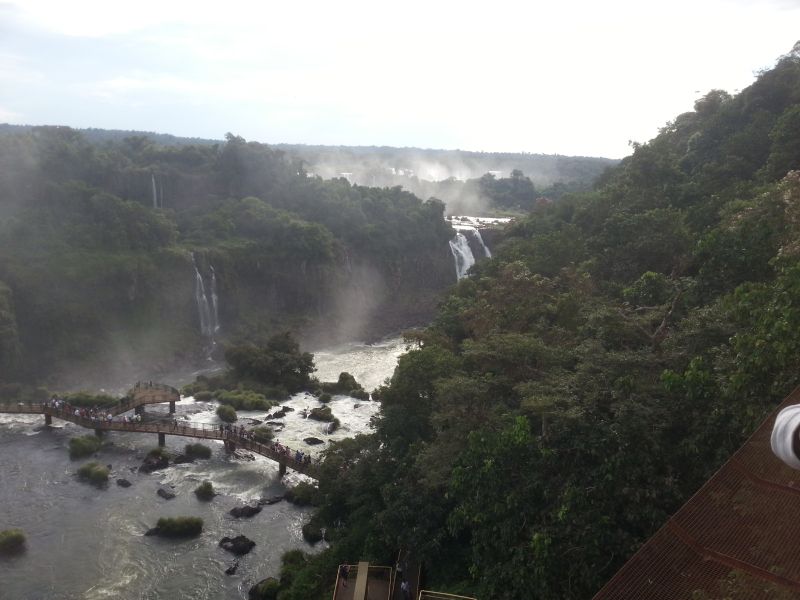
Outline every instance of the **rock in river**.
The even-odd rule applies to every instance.
[[[261,506],[252,506],[246,505],[241,507],[236,507],[230,510],[228,513],[237,518],[246,518],[251,517],[261,512],[262,508]]]
[[[219,542],[219,546],[232,553],[238,555],[243,555],[249,553],[256,544],[256,543],[243,535],[239,535],[234,538],[225,537]]]
[[[160,487],[157,491],[157,495],[167,500],[173,499],[176,495],[172,492],[164,489]]]

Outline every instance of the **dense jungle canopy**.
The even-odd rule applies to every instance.
[[[374,434],[343,442],[330,452],[319,488],[317,522],[328,527],[333,547],[303,564],[287,567],[280,599],[325,598],[338,563],[363,559],[391,565],[399,547],[408,548],[426,562],[429,588],[495,599],[587,599],[708,478],[786,393],[800,382],[800,58],[800,44],[736,97],[715,89],[696,102],[695,110],[675,117],[651,142],[639,145],[591,191],[543,204],[515,223],[493,260],[482,263],[446,297],[432,326],[408,339],[414,349],[403,357],[390,383],[375,394],[383,404]]]

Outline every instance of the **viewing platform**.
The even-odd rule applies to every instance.
[[[402,573],[393,567],[372,565],[364,561],[355,564],[339,565],[332,600],[477,600],[476,598],[434,591],[420,589],[421,568],[417,562],[408,563],[403,557],[404,553],[400,552],[397,562],[398,566],[404,563],[406,571]],[[406,579],[409,584],[409,591],[406,597],[401,590],[401,579]],[[345,565],[348,569],[346,578],[342,576],[342,569]]]

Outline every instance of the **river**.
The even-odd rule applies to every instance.
[[[77,481],[74,471],[86,461],[70,461],[67,450],[69,438],[88,432],[71,423],[54,420],[54,427],[45,428],[41,416],[0,415],[0,529],[21,528],[27,536],[27,551],[19,556],[0,559],[0,600],[192,599],[242,599],[255,582],[279,572],[281,554],[296,547],[313,553],[323,547],[324,542],[313,547],[302,540],[301,529],[311,512],[285,502],[269,505],[251,519],[236,519],[227,514],[231,508],[265,497],[279,495],[304,477],[291,471],[280,481],[277,464],[256,454],[253,460],[238,459],[225,453],[220,442],[204,441],[213,448],[212,459],[174,466],[148,475],[136,472],[147,451],[156,445],[155,436],[117,432],[107,434],[96,461],[113,466],[109,487],[100,490]],[[285,428],[276,435],[281,443],[316,454],[328,445],[306,446],[302,438],[313,436],[329,442],[369,430],[369,418],[377,412],[378,404],[335,395],[329,406],[342,425],[333,435],[324,434],[324,424],[303,418],[301,410],[321,405],[308,394],[296,394],[286,404],[296,409],[285,417]],[[405,346],[399,337],[372,345],[350,344],[315,351],[319,379],[335,381],[340,371],[349,371],[370,391],[390,376]],[[159,517],[195,515],[204,519],[203,535],[183,542],[143,536]],[[240,559],[237,574],[227,577],[223,571],[235,561],[233,556],[217,546],[221,537],[244,534],[257,543],[253,551]],[[193,422],[216,423],[215,403],[198,402],[189,397],[176,404],[176,418]],[[203,480],[211,480],[219,495],[210,502],[199,502],[191,491]],[[191,439],[167,435],[167,449],[178,454]],[[240,422],[264,418],[264,411],[239,411]],[[177,373],[159,381],[177,386],[187,381],[186,374]],[[155,493],[161,486],[177,494],[173,500],[164,500]],[[124,489],[113,482],[126,477],[133,485]],[[166,406],[150,406],[147,413],[166,413]]]

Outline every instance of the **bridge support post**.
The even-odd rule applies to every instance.
[[[165,446],[166,442],[165,440],[167,435],[163,432],[159,432],[158,435],[158,445],[161,447]]]
[[[143,415],[145,411],[144,410],[144,405],[137,405],[134,410],[135,414]]]
[[[49,414],[45,414],[45,424],[48,426],[52,425],[52,416]]]
[[[230,440],[224,440],[224,447],[227,453],[228,452],[233,452],[236,450],[236,446],[234,442]]]
[[[170,401],[169,404],[169,412],[170,414],[174,414],[175,412],[175,401]]]
[[[97,438],[102,438],[103,434],[103,430],[101,429],[95,429],[94,432]]]
[[[287,467],[285,463],[281,462],[280,464],[279,462],[279,478],[282,478],[286,473]]]

